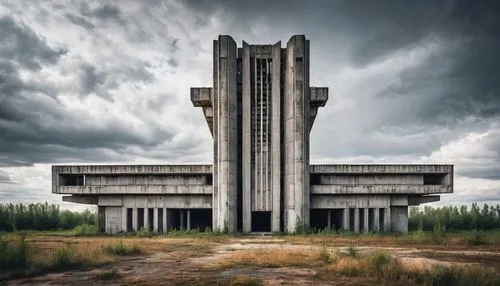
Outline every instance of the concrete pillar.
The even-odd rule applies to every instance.
[[[331,228],[331,224],[332,226],[331,221],[331,210],[328,210],[327,217],[327,229],[330,230]]]
[[[310,200],[309,165],[309,109],[310,105],[309,94],[309,43],[304,36],[293,36],[287,44],[285,72],[284,101],[284,152],[285,156],[284,185],[284,198],[285,230],[289,232],[294,232],[299,223],[305,226],[309,226],[309,204]]]
[[[391,230],[394,232],[407,233],[408,231],[408,207],[406,206],[391,206]]]
[[[224,231],[235,232],[237,228],[237,215],[238,163],[238,135],[237,128],[238,124],[237,107],[237,64],[236,55],[237,49],[236,44],[230,36],[221,35],[214,43],[214,91],[213,96],[214,120],[213,124],[214,134],[214,179],[213,206],[213,225],[215,230]]]
[[[138,209],[134,207],[133,209],[132,216],[132,225],[133,231],[138,231]]]
[[[144,208],[143,214],[144,222],[144,228],[145,230],[149,230],[149,223],[150,225],[149,218],[149,208],[145,207],[147,208]]]
[[[384,209],[384,231],[387,232],[391,231],[391,211],[390,207],[388,207]]]
[[[380,208],[375,208],[374,211],[374,221],[373,225],[374,231],[378,231],[380,230],[380,226],[379,222],[380,218],[379,213],[380,215]]]
[[[360,217],[359,213],[360,209],[359,208],[355,208],[354,211],[354,231],[355,233],[359,233],[360,231]]]
[[[369,208],[364,208],[364,227],[363,231],[365,232],[369,232]]]
[[[349,231],[350,229],[350,224],[349,226],[350,220],[350,215],[349,208],[345,208],[343,211],[343,223],[342,227],[344,231]]]
[[[128,209],[126,207],[122,207],[122,218],[121,231],[123,232],[127,232],[127,213]]]
[[[158,232],[158,208],[154,208],[153,213],[154,211],[153,220],[153,228],[154,232]]]
[[[186,211],[187,215],[186,213],[187,219],[187,230],[191,230],[191,214],[190,210],[188,210]]]
[[[251,55],[250,47],[247,43],[243,41],[242,52],[242,122],[242,190],[242,224],[243,232],[247,233],[251,232],[251,206],[252,178],[256,175],[252,172],[251,159],[251,152],[252,148],[251,135],[252,131],[251,124],[251,92],[250,53]]]
[[[167,225],[168,227],[167,221],[168,217],[167,214],[167,210],[169,209],[165,208],[163,210],[163,232],[166,233],[168,232]]]
[[[185,229],[185,212],[184,210],[180,210],[179,212],[180,216],[180,229]]]
[[[272,48],[272,73],[271,116],[271,151],[272,167],[271,172],[272,204],[272,218],[271,227],[273,232],[280,232],[281,228],[280,220],[281,196],[281,176],[282,172],[281,167],[281,130],[283,127],[281,123],[281,72],[280,68],[281,62],[281,43],[279,40]]]

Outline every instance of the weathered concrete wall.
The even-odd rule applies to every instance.
[[[191,165],[188,164],[184,165],[52,165],[52,173],[55,174],[63,173],[70,174],[135,174],[133,175],[142,174],[212,174],[212,165]]]
[[[121,231],[122,231],[122,207],[106,207],[105,216],[105,229],[107,233],[117,233]]]
[[[310,125],[308,121],[310,108],[309,91],[309,43],[304,36],[293,36],[287,43],[285,70],[284,103],[284,126],[285,130],[284,139],[284,154],[285,158],[284,175],[284,220],[285,230],[289,232],[294,232],[297,224],[309,225],[309,134]]]
[[[383,208],[390,207],[391,203],[391,196],[387,195],[386,196],[376,195],[337,195],[333,196],[329,195],[311,195],[311,209],[333,209],[356,208]]]
[[[114,196],[99,196],[99,206],[120,206],[128,208],[163,208],[186,209],[190,208],[195,209],[208,209],[212,208],[212,200],[211,196],[199,195],[125,195],[123,196],[118,195]]]
[[[391,231],[396,232],[407,233],[408,231],[408,207],[406,206],[392,206],[390,210]]]
[[[311,194],[428,194],[451,193],[453,192],[453,187],[446,185],[377,185],[311,185]]]
[[[95,186],[140,185],[206,185],[213,182],[207,182],[207,175],[188,175],[190,176],[182,175],[117,175],[85,175],[85,186]]]
[[[387,185],[423,185],[423,175],[417,175],[405,174],[393,175],[387,174],[389,175],[321,175],[319,184],[324,185]]]
[[[311,165],[310,167],[311,173],[318,174],[367,174],[371,173],[376,174],[381,174],[385,173],[392,174],[415,174],[428,173],[449,174],[453,175],[453,165],[363,165],[353,164],[349,165],[333,164],[331,165]]]
[[[106,194],[204,194],[208,195],[212,194],[212,186],[206,185],[138,185],[116,186],[97,185],[95,186],[64,186],[56,187],[55,193],[60,194],[79,194],[83,195]]]

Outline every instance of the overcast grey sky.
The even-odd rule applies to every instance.
[[[200,109],[192,107],[189,97],[189,86],[212,86],[212,41],[220,34],[230,34],[241,45],[242,40],[252,43],[285,43],[293,34],[305,34],[311,41],[311,85],[330,87],[330,101],[320,110],[311,134],[311,163],[455,163],[455,194],[442,197],[443,203],[500,202],[500,1],[260,1],[121,1],[41,1],[1,0],[0,5],[0,202],[60,201],[60,197],[50,194],[50,165],[54,163],[209,163],[212,159],[211,137]]]

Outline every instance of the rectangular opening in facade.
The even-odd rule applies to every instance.
[[[144,208],[138,208],[137,211],[137,230],[141,230],[139,229],[144,228]]]
[[[177,230],[181,229],[180,226],[180,210],[178,209],[167,209],[167,230]]]
[[[162,208],[158,208],[158,232],[162,232],[164,231],[163,226],[163,217],[164,209]]]
[[[426,185],[443,185],[444,183],[444,179],[445,175],[439,174],[424,174],[423,177],[423,184]]]
[[[368,228],[371,232],[372,231],[374,230],[375,220],[375,209],[373,208],[369,208],[368,213],[368,223],[369,223]]]
[[[355,229],[355,209],[353,208],[349,208],[349,229],[350,231],[354,231]]]
[[[382,232],[385,228],[385,210],[384,208],[380,208],[379,211],[379,228]]]
[[[152,208],[148,208],[148,228],[151,232],[153,230],[154,224],[154,209]]]
[[[206,185],[213,185],[213,175],[211,174],[209,174],[205,176],[206,180]]]
[[[344,213],[343,214],[343,209],[332,209],[331,212],[331,224],[332,222],[331,228],[335,230],[338,230],[342,228],[343,217]]]
[[[106,212],[106,207],[102,206],[99,206],[98,209],[98,228],[100,232],[105,232],[106,227],[105,223],[106,217],[106,215],[105,210]]]
[[[364,208],[359,208],[359,227],[360,231],[364,231],[365,227],[365,216],[368,214],[365,214],[365,210],[367,210]]]
[[[310,212],[310,227],[316,230],[323,230],[328,228],[328,214],[329,210],[323,209],[312,209]]]
[[[255,211],[251,213],[252,217],[251,222],[251,231],[254,232],[270,232],[271,230],[271,212]]]
[[[310,185],[320,185],[321,183],[321,175],[319,174],[310,174]]]
[[[126,223],[126,231],[128,232],[132,232],[133,230],[133,209],[131,208],[127,208]]]
[[[212,228],[212,210],[210,209],[191,209],[189,213],[190,213],[190,225],[191,229],[197,229],[201,231],[211,230]]]
[[[59,185],[62,186],[83,186],[85,181],[84,179],[84,175],[82,174],[60,174],[59,177]]]

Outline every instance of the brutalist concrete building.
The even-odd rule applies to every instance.
[[[328,99],[328,87],[311,87],[309,83],[309,42],[303,35],[293,36],[283,49],[280,42],[273,45],[250,45],[244,42],[239,49],[232,37],[223,35],[213,42],[213,87],[190,88],[193,106],[201,108],[213,138],[213,165],[116,165],[52,166],[52,193],[63,194],[63,201],[98,205],[99,229],[108,232],[134,231],[144,227],[159,232],[166,232],[171,229],[210,229],[233,232],[293,232],[299,227],[312,227],[350,230],[355,232],[374,231],[408,232],[408,206],[440,200],[439,194],[453,192],[453,165],[310,165],[309,160],[309,136],[320,107],[324,107]]]

